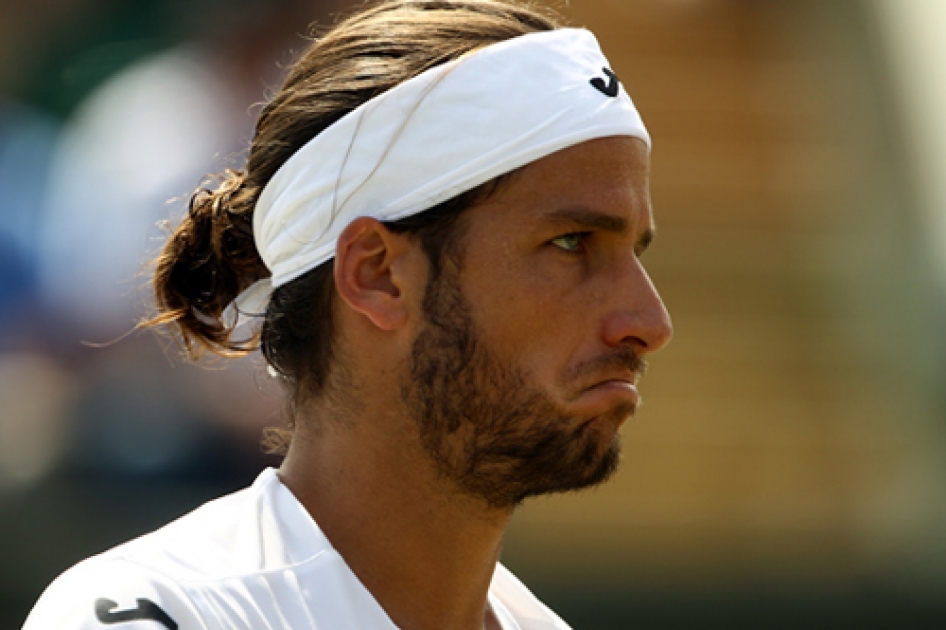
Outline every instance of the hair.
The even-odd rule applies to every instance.
[[[269,430],[263,440],[268,451],[282,453],[288,447],[297,406],[304,398],[325,392],[336,352],[333,310],[335,290],[331,260],[273,292],[259,332],[241,340],[234,338],[232,322],[224,321],[223,312],[246,287],[270,275],[256,248],[252,227],[253,211],[262,189],[283,163],[313,137],[370,99],[427,70],[488,45],[533,32],[554,30],[559,23],[549,12],[511,0],[385,0],[347,18],[311,44],[291,67],[280,90],[260,113],[245,168],[218,174],[216,188],[200,187],[191,197],[185,217],[173,232],[155,262],[153,286],[158,312],[140,326],[167,325],[181,342],[186,355],[197,361],[206,351],[223,356],[242,356],[259,349],[289,390],[289,430]],[[432,280],[439,276],[442,258],[455,241],[457,219],[464,210],[491,196],[505,175],[419,214],[387,225],[394,231],[416,236],[430,261]]]

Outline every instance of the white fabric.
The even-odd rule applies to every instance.
[[[254,233],[258,250],[272,275],[239,298],[235,307],[243,314],[262,314],[272,289],[285,284],[333,257],[338,236],[352,220],[363,215],[390,221],[416,214],[504,174],[562,149],[595,138],[632,135],[650,144],[648,132],[626,90],[612,82],[609,65],[592,33],[582,29],[561,29],[521,36],[485,47],[458,60],[430,69],[371,100],[323,131],[287,160],[262,191],[254,212]],[[604,88],[611,86],[618,90],[611,96]]]
[[[148,599],[167,614],[179,630],[397,630],[393,622],[340,556],[293,494],[281,482],[273,469],[265,470],[251,487],[209,503],[161,529],[78,564],[56,579],[40,598],[22,630],[102,630],[113,627],[123,630],[160,630],[167,626],[152,619],[130,620],[114,626],[97,619],[96,601],[111,600],[110,615],[143,607]],[[498,564],[489,590],[489,602],[505,630],[568,630],[568,626],[529,592],[508,570]]]

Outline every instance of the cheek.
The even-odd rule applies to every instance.
[[[473,317],[485,342],[502,357],[513,361],[542,380],[556,379],[586,347],[595,343],[597,325],[593,312],[595,301],[574,270],[565,270],[548,265],[512,265],[498,252],[481,263],[488,273],[469,273],[464,289],[472,310]]]

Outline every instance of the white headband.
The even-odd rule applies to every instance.
[[[492,45],[425,72],[368,101],[321,132],[287,160],[265,186],[255,207],[253,224],[256,247],[273,277],[259,281],[238,297],[225,316],[263,313],[274,288],[284,285],[334,257],[338,236],[353,219],[366,215],[386,222],[417,214],[502,175],[565,148],[595,138],[632,135],[650,144],[650,138],[632,101],[616,79],[593,34],[584,29],[560,29],[521,36]]]

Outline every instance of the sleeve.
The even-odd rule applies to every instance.
[[[210,630],[183,589],[172,580],[126,560],[95,557],[80,563],[59,576],[45,591],[35,605],[23,626],[23,630]]]

